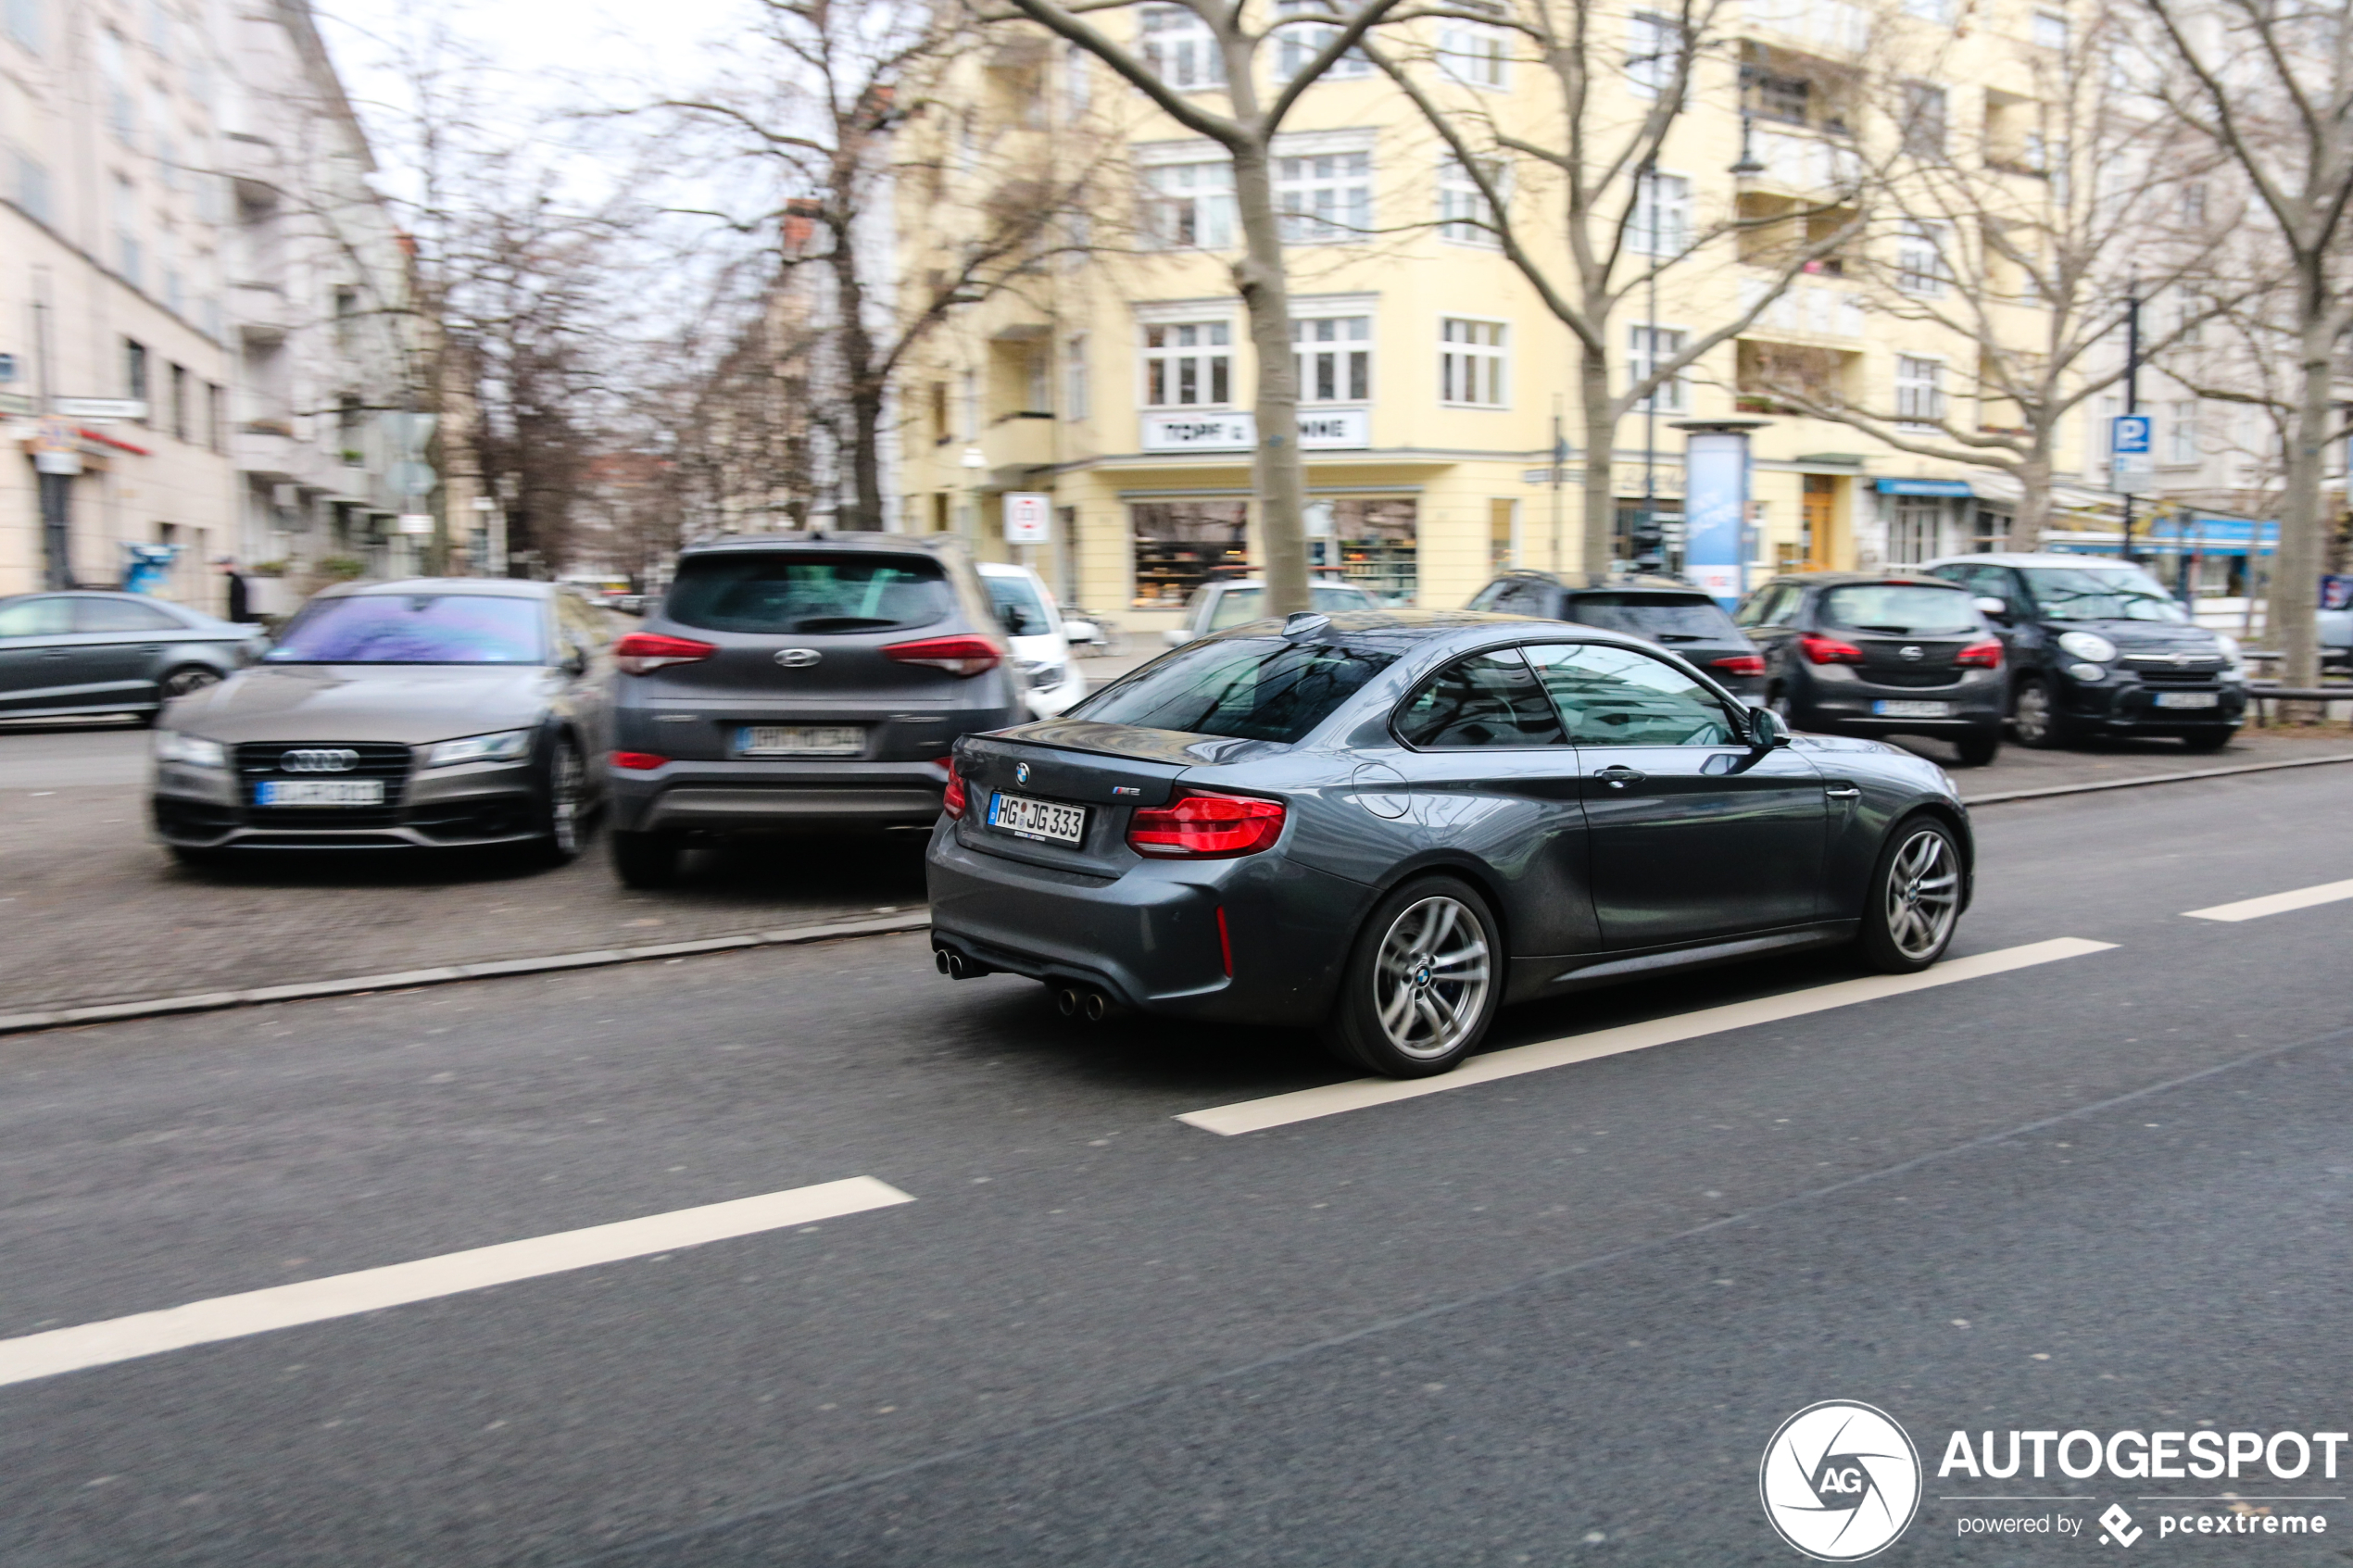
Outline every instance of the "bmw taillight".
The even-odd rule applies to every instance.
[[[1860,648],[1849,643],[1811,633],[1802,633],[1798,639],[1800,649],[1809,662],[1818,665],[1839,663],[1859,665],[1865,660]]]
[[[1756,676],[1765,673],[1764,660],[1760,656],[1752,654],[1725,657],[1712,660],[1708,668],[1730,675],[1742,676]]]
[[[610,754],[610,760],[613,766],[628,771],[653,771],[667,765],[671,759],[661,755],[633,751],[615,751]]]
[[[948,763],[948,775],[942,803],[943,810],[950,819],[961,820],[966,809],[967,799],[965,785],[955,759],[950,758]]]
[[[880,650],[887,659],[900,663],[922,665],[944,670],[960,677],[972,677],[998,666],[1004,655],[1004,649],[986,637],[966,633],[886,645]]]
[[[1998,669],[2002,664],[2003,646],[1997,638],[1988,637],[1969,645],[1960,650],[1957,657],[1957,661],[1960,666],[1990,669]]]
[[[1138,808],[1132,814],[1126,840],[1139,854],[1174,858],[1232,858],[1259,852],[1272,846],[1282,832],[1287,809],[1280,801],[1198,791],[1181,791],[1166,806]]]
[[[641,675],[670,666],[710,660],[718,651],[717,646],[699,641],[647,633],[632,633],[616,641],[611,650],[616,666],[624,673]]]

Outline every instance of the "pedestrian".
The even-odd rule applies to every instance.
[[[250,621],[250,597],[248,586],[233,557],[223,556],[217,558],[216,562],[226,580],[227,589],[226,617],[231,622],[243,623]]]

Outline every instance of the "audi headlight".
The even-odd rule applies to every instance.
[[[503,762],[520,760],[529,754],[534,732],[524,729],[490,734],[437,743],[427,750],[424,766],[434,768],[477,762]]]
[[[173,731],[158,729],[154,732],[154,754],[157,761],[220,770],[227,765],[225,749],[221,743],[183,734]]]
[[[2088,632],[2067,632],[2057,638],[2058,645],[2064,651],[2080,659],[2105,664],[2114,660],[2119,651],[2115,645],[2105,637]]]

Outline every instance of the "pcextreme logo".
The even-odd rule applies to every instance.
[[[1768,1441],[1760,1468],[1759,1486],[1765,1513],[1778,1534],[1794,1549],[1818,1562],[1846,1562],[1869,1558],[1895,1541],[1912,1522],[1920,1499],[1923,1466],[1904,1428],[1877,1408],[1853,1401],[1827,1400],[1806,1407],[1786,1420]]]

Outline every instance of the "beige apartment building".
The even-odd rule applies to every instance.
[[[1346,62],[1304,94],[1277,148],[1302,394],[1302,438],[1317,560],[1397,602],[1456,607],[1500,569],[1575,564],[1584,483],[1609,483],[1622,524],[1650,494],[1671,518],[1682,490],[1682,420],[1754,418],[1749,581],[1797,565],[1876,567],[1999,542],[2017,492],[2001,475],[1893,450],[1847,426],[1780,413],[1755,385],[1758,364],[1794,365],[1891,412],[1999,421],[1963,404],[1978,351],[1970,339],[1874,307],[1874,278],[1932,293],[1941,270],[1916,232],[1878,234],[1868,278],[1861,256],[1829,257],[1621,428],[1610,462],[1554,461],[1555,433],[1580,434],[1573,342],[1486,233],[1466,222],[1479,198],[1414,107],[1369,64]],[[965,306],[901,383],[901,527],[963,533],[985,556],[1026,558],[1074,601],[1144,627],[1166,623],[1208,571],[1251,559],[1252,351],[1228,268],[1239,244],[1226,159],[1101,67],[1056,40],[1012,28],[991,51],[964,57],[900,150],[949,200],[901,191],[901,276],[920,276],[962,238],[955,213],[987,209],[988,182],[1035,190],[1039,169],[1095,169],[1096,210],[1075,223],[1090,248],[1042,265],[1020,286]],[[1903,93],[1918,139],[1932,131],[1960,158],[2029,137],[2039,51],[2063,46],[2068,19],[2058,6],[1994,0],[1957,32],[1937,0],[1883,14],[1837,0],[1745,0],[1725,46],[1707,51],[1659,161],[1655,221],[1637,225],[1636,245],[1671,256],[1728,221],[1820,203],[1870,149],[1876,94]],[[1755,303],[1777,275],[1762,247],[1728,232],[1665,270],[1654,307],[1639,289],[1612,325],[1619,374],[1636,373]],[[1541,125],[1551,86],[1497,29],[1425,21],[1453,88],[1504,124]],[[1110,14],[1178,82],[1222,100],[1206,39],[1189,11],[1150,6]],[[1052,496],[1051,541],[1006,546],[1000,497],[1016,491]],[[1639,115],[1650,85],[1636,45],[1645,19],[1631,10],[1609,22],[1630,40],[1619,110]],[[1278,38],[1260,51],[1270,74],[1293,59]],[[2082,466],[2072,448],[2060,455],[2063,482]],[[2020,179],[2044,178],[2012,147]]]

